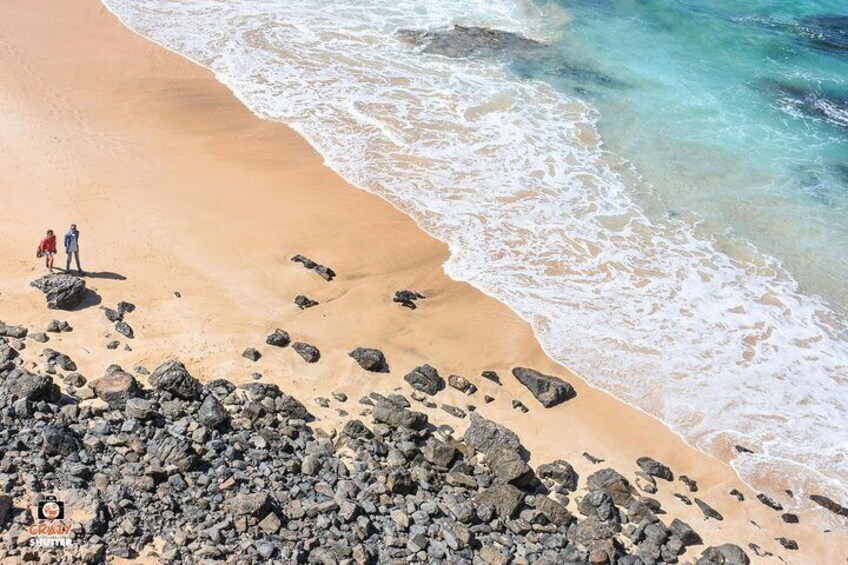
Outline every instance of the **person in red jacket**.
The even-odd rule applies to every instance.
[[[52,230],[48,230],[45,238],[41,242],[38,248],[38,257],[45,257],[45,264],[51,274],[54,272],[54,257],[57,252],[57,241],[53,231]]]

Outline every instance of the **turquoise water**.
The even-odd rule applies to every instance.
[[[822,294],[833,303],[848,306],[848,217],[848,2],[823,1],[557,0],[574,18],[560,27],[556,56],[515,64],[520,75],[544,80],[558,88],[591,102],[600,111],[599,128],[608,148],[630,161],[657,193],[670,213],[695,212],[707,232],[733,235],[782,261],[806,290]]]

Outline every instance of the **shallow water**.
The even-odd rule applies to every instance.
[[[387,198],[451,248],[446,272],[506,302],[532,324],[547,351],[594,384],[665,421],[693,445],[727,459],[735,442],[751,446],[758,452],[732,461],[744,479],[756,485],[790,484],[800,494],[827,489],[836,499],[848,500],[848,415],[845,405],[848,376],[848,331],[835,303],[841,302],[845,225],[837,220],[846,202],[837,182],[844,132],[815,113],[816,101],[764,104],[768,82],[738,80],[763,64],[729,65],[748,46],[758,57],[766,24],[751,20],[752,38],[739,38],[726,29],[738,14],[680,3],[602,2],[539,5],[518,1],[389,0],[104,0],[130,28],[206,66],[259,116],[287,123],[302,133],[349,182]],[[443,28],[456,23],[512,30],[553,44],[534,58],[513,56],[453,59],[427,54],[399,39],[398,30]],[[811,167],[823,188],[794,189]],[[716,58],[697,55],[718,39],[724,47]],[[728,72],[728,77],[702,77],[716,69]],[[831,49],[818,45],[808,48],[827,57]]]

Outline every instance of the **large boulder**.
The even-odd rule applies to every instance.
[[[180,472],[184,472],[190,469],[194,465],[198,458],[197,454],[192,447],[191,444],[183,439],[168,435],[165,435],[157,439],[152,440],[148,445],[148,455],[158,461],[161,470],[167,473]]]
[[[476,450],[488,455],[497,450],[504,450],[521,451],[523,448],[519,438],[514,432],[503,426],[480,416],[473,411],[470,416],[470,425],[462,438],[465,443]]]
[[[68,426],[55,426],[51,425],[45,427],[42,432],[42,450],[46,456],[67,456],[75,452],[79,449],[79,441],[77,436]]]
[[[181,362],[174,360],[168,360],[155,369],[148,379],[149,383],[158,390],[166,391],[178,398],[185,400],[192,400],[199,399],[203,392],[203,387],[199,381],[192,376]]]
[[[522,505],[525,495],[522,491],[510,484],[497,483],[476,494],[473,500],[474,506],[489,505],[493,507],[500,518],[505,520],[514,516]]]
[[[604,468],[590,475],[587,479],[587,488],[590,492],[601,491],[607,494],[618,506],[629,507],[633,500],[633,496],[634,490],[627,479],[621,474],[610,468]]]
[[[434,395],[445,387],[445,382],[439,374],[437,370],[428,364],[425,364],[414,369],[404,377],[404,380],[414,389],[429,395]]]
[[[205,426],[209,428],[217,428],[226,422],[229,418],[229,414],[222,404],[221,404],[213,394],[208,394],[198,410],[198,420]]]
[[[518,451],[513,449],[493,449],[486,454],[485,462],[494,476],[496,480],[503,482],[512,484],[518,487],[526,487],[530,485],[535,477],[533,471],[521,457]]]
[[[549,479],[559,483],[560,487],[568,491],[576,491],[579,477],[571,464],[563,460],[556,460],[550,463],[540,465],[537,470],[537,475],[543,479]]]
[[[141,390],[137,381],[134,377],[117,366],[111,366],[107,370],[104,376],[93,381],[88,385],[97,397],[108,403],[111,407],[116,408],[124,407],[128,399],[136,397],[140,395]]]
[[[700,558],[696,561],[696,565],[750,565],[750,560],[746,553],[738,546],[733,544],[723,544],[725,545],[709,547],[705,550]]]
[[[17,399],[26,399],[32,401],[40,401],[55,402],[59,400],[61,392],[58,386],[54,384],[51,378],[47,376],[34,374],[22,369],[14,369],[0,385],[0,389],[9,397],[13,397]]]
[[[544,407],[549,408],[576,397],[576,392],[570,384],[554,376],[546,375],[532,369],[519,367],[514,368],[512,372],[516,379],[523,384]]]
[[[84,280],[75,276],[64,274],[49,274],[30,282],[32,286],[42,291],[46,296],[49,309],[58,309],[71,310],[75,308],[83,301],[86,289],[86,285]]]
[[[419,430],[423,429],[427,426],[428,420],[427,415],[422,413],[408,410],[390,402],[385,401],[377,403],[373,410],[373,416],[374,420],[392,427],[403,427],[415,430]]]
[[[637,464],[643,472],[649,476],[663,479],[669,481],[673,481],[674,476],[671,470],[665,465],[650,457],[641,457],[637,459]]]

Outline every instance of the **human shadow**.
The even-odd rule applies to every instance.
[[[92,272],[85,271],[81,276],[85,278],[98,279],[114,280],[123,281],[127,279],[127,277],[118,273],[106,271]]]
[[[72,310],[77,311],[96,306],[100,305],[102,302],[102,297],[95,291],[89,288],[86,288],[82,301]]]

